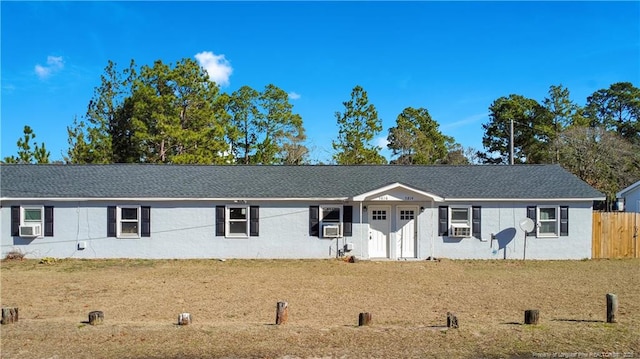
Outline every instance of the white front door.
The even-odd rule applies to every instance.
[[[388,241],[390,226],[389,209],[388,207],[374,206],[370,206],[368,210],[369,230],[369,258],[389,258],[388,249]]]
[[[397,236],[397,249],[398,257],[403,258],[416,258],[416,225],[415,220],[417,213],[417,207],[398,207],[397,212],[398,219],[397,221],[398,227]]]

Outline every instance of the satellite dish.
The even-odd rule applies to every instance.
[[[520,219],[519,225],[522,230],[526,232],[530,232],[534,229],[535,225],[532,219],[530,218],[525,218],[521,220]]]

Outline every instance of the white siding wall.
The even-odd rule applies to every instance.
[[[481,230],[483,241],[475,238],[451,238],[436,236],[434,240],[434,250],[430,255],[437,258],[472,259],[522,259],[525,253],[525,233],[520,229],[519,221],[526,217],[526,207],[537,203],[510,204],[488,203],[473,203],[482,207]],[[591,203],[573,203],[543,203],[547,205],[569,206],[569,235],[552,238],[537,238],[533,236],[527,237],[526,244],[526,259],[578,259],[591,258],[592,224],[592,210]],[[434,212],[429,218],[435,218],[436,222],[428,221],[437,230],[437,208],[429,209]],[[496,240],[491,240],[491,233],[496,234]],[[426,232],[423,236],[431,234]]]
[[[247,203],[260,206],[260,231],[258,237],[238,238],[215,237],[215,206],[223,203],[182,202],[177,203],[86,203],[36,203],[54,206],[54,236],[30,239],[11,236],[11,203],[5,202],[1,210],[1,233],[2,257],[12,250],[19,250],[31,258],[53,257],[62,258],[287,258],[334,258],[339,245],[341,249],[346,240],[354,243],[356,249],[361,247],[359,227],[355,224],[359,221],[357,206],[354,206],[354,236],[346,239],[326,239],[309,236],[309,203]],[[139,205],[151,207],[151,237],[128,239],[107,237],[107,205]],[[77,249],[82,241],[87,247],[81,251]]]
[[[54,237],[27,239],[11,236],[11,205],[18,205],[5,200],[0,211],[0,233],[3,258],[10,250],[19,250],[33,258],[49,257],[68,258],[333,258],[346,241],[354,244],[354,250],[348,254],[368,259],[368,227],[366,216],[360,226],[359,203],[353,204],[353,236],[341,239],[325,239],[309,236],[309,206],[324,203],[247,203],[260,206],[260,232],[258,237],[228,238],[215,236],[215,206],[223,203],[184,202],[116,203],[77,202],[53,203],[23,203],[22,204],[54,205]],[[526,217],[526,207],[537,203],[472,203],[482,207],[481,224],[483,241],[475,238],[456,239],[438,236],[438,205],[427,202],[415,202],[416,208],[426,208],[417,218],[418,241],[417,248],[418,260],[430,257],[460,259],[522,259],[524,252],[524,234],[517,223]],[[569,205],[569,236],[550,238],[527,237],[526,259],[582,259],[591,257],[592,202],[552,203],[554,205]],[[151,206],[151,236],[133,239],[107,238],[107,205],[129,205]],[[391,259],[397,258],[395,242],[396,237],[392,230],[389,236]],[[404,203],[391,203],[393,228],[396,220],[395,211],[398,205],[408,205]],[[86,243],[86,249],[78,250],[78,243]],[[491,240],[491,233],[496,234],[497,240]]]

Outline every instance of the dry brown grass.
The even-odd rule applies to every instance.
[[[640,358],[640,260],[557,261],[453,261],[377,262],[361,261],[352,264],[337,260],[171,260],[63,260],[47,264],[26,260],[2,262],[2,305],[20,308],[19,322],[0,327],[2,358],[279,358],[284,357],[397,358],[452,357],[467,358],[490,357],[540,357],[539,353],[595,356],[604,353],[631,353]],[[606,324],[605,293],[617,293],[619,300],[619,324]],[[289,323],[279,326],[274,326],[276,302],[289,301]],[[525,309],[540,309],[540,324],[532,327],[521,324]],[[102,309],[105,323],[96,327],[86,324],[88,312]],[[460,329],[443,330],[447,311],[455,312],[460,322]],[[373,314],[373,326],[357,327],[358,313],[367,311]],[[177,326],[178,314],[190,312],[194,323],[188,326]]]

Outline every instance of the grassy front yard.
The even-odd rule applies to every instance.
[[[408,262],[380,261],[349,263],[338,260],[63,260],[44,264],[36,260],[1,262],[1,299],[3,307],[19,307],[19,322],[1,326],[1,358],[279,358],[283,357],[408,358],[440,357],[457,358],[549,357],[563,355],[614,355],[640,358],[640,260],[546,261],[420,261]],[[605,293],[616,293],[619,299],[618,324],[606,324]],[[289,302],[289,323],[279,326],[274,325],[277,301]],[[539,309],[541,322],[535,326],[523,325],[525,309]],[[94,310],[104,311],[105,323],[94,327],[86,323],[88,313]],[[447,311],[456,313],[460,323],[460,329],[444,330]],[[373,324],[367,327],[357,327],[359,312],[372,312]],[[188,326],[177,326],[178,314],[191,313],[194,322]]]

